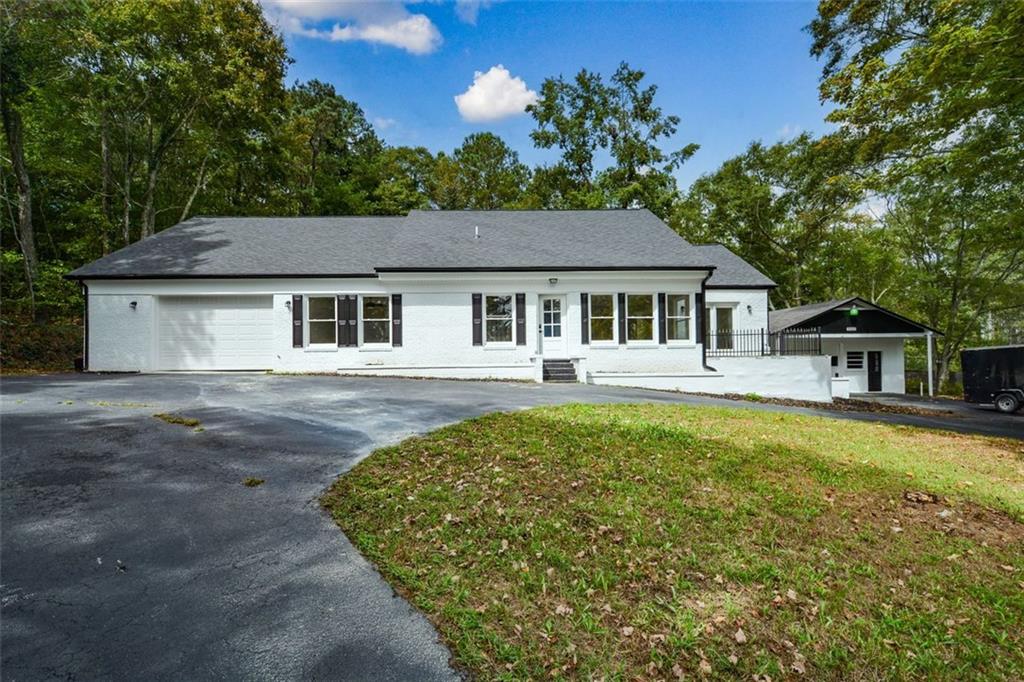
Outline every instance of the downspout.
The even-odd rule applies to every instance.
[[[83,354],[82,371],[85,372],[89,370],[89,302],[88,285],[82,280],[81,283],[84,301],[84,306],[83,323],[84,327],[83,342]]]
[[[706,344],[706,337],[704,331],[704,316],[706,313],[706,283],[712,276],[714,268],[711,268],[701,282],[700,295],[700,304],[697,311],[697,319],[698,325],[696,330],[701,342],[702,365],[707,371],[717,372],[716,368],[712,367],[707,364]]]

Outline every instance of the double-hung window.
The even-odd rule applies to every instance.
[[[308,331],[309,345],[337,346],[337,296],[309,296],[308,301]]]
[[[668,294],[666,316],[668,341],[688,341],[690,337],[690,323],[691,319],[690,296],[686,294]]]
[[[365,295],[361,299],[362,344],[391,344],[391,319],[390,300],[388,296],[373,296]]]
[[[485,299],[485,326],[486,334],[485,338],[487,343],[513,343],[513,295],[487,295]]]
[[[654,296],[647,294],[642,295],[630,294],[627,298],[627,341],[632,342],[654,340]]]
[[[593,294],[589,295],[590,342],[614,342],[615,312],[614,296],[610,294]]]

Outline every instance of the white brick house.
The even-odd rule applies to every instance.
[[[744,391],[828,400],[828,358],[707,358],[704,330],[767,329],[769,279],[723,247],[690,245],[647,210],[599,211],[412,211],[407,217],[315,218],[194,218],[76,270],[68,276],[80,280],[87,293],[85,363],[88,371],[140,372],[258,370],[464,378],[551,379],[715,392]]]

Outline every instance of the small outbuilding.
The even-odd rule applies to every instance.
[[[800,330],[820,330],[822,353],[831,357],[833,383],[848,382],[848,392],[853,393],[879,392],[892,393],[904,393],[906,388],[904,344],[907,339],[926,338],[928,353],[928,382],[930,395],[934,393],[931,366],[933,336],[942,334],[938,331],[856,296],[769,312],[769,326],[771,333]]]

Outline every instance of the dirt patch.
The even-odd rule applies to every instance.
[[[685,392],[686,394],[707,397],[768,404],[843,412],[856,412],[898,414],[922,416],[942,416],[948,418],[960,418],[958,414],[951,410],[939,408],[919,408],[910,406],[887,404],[867,400],[836,398],[830,403],[780,398],[772,398],[749,394],[738,394],[734,393],[716,394],[697,392]]]
[[[1024,541],[1024,524],[1016,521],[1004,513],[966,501],[952,501],[934,494],[908,491],[904,496],[904,502],[899,509],[898,518],[900,523],[924,525],[944,534],[966,537],[981,543],[992,545],[1003,545]],[[926,495],[931,501],[925,500]]]

